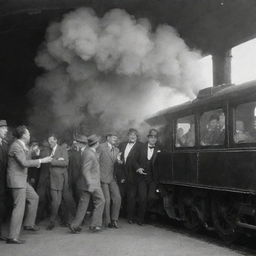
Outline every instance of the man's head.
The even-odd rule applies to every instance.
[[[94,148],[96,148],[94,149],[98,148],[99,144],[99,137],[97,135],[93,134],[94,135],[90,135],[88,138],[88,143],[89,147]]]
[[[0,120],[0,138],[1,140],[5,138],[7,134],[8,130],[7,124],[6,120]]]
[[[245,130],[244,126],[244,122],[240,120],[236,120],[236,131],[239,132],[244,132]]]
[[[51,149],[52,147],[52,149],[57,145],[58,139],[57,141],[57,136],[53,134],[48,137],[48,142],[50,146]]]
[[[88,140],[86,136],[81,134],[78,134],[75,139],[76,144],[75,142],[75,144],[78,149],[81,149],[87,146],[88,142]]]
[[[184,129],[181,127],[177,129],[177,138],[181,138],[184,134]]]
[[[117,134],[113,132],[112,133],[108,133],[106,136],[106,138],[107,142],[111,144],[113,146],[117,144],[118,138]]]
[[[25,125],[21,125],[19,126],[15,129],[13,134],[15,138],[19,139],[23,141],[27,144],[29,144],[30,140],[30,133],[26,126]]]
[[[138,137],[138,131],[136,129],[132,128],[130,128],[128,132],[128,141],[134,143],[137,141]]]
[[[220,128],[224,128],[225,126],[225,114],[222,112],[219,116],[219,124]]]
[[[158,137],[158,131],[155,129],[150,129],[149,132],[148,137],[147,135],[148,139],[148,143],[153,146],[157,143]]]
[[[212,129],[216,129],[218,125],[219,117],[216,115],[212,115],[209,120],[209,129],[214,130]]]

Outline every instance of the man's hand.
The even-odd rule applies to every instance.
[[[48,156],[44,158],[39,159],[41,160],[41,163],[48,163],[52,162],[52,159],[54,159],[50,156]]]
[[[143,168],[139,168],[136,172],[142,175],[147,175],[147,173],[143,171],[145,170]]]
[[[119,164],[123,164],[123,161],[121,159],[121,154],[123,153],[119,152],[121,153],[118,153],[117,157],[117,161]]]

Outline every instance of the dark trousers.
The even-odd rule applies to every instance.
[[[50,221],[54,223],[56,221],[61,202],[63,202],[64,207],[66,212],[67,212],[69,221],[74,217],[76,209],[75,203],[70,190],[68,189],[61,190],[57,190],[51,189],[51,212]]]
[[[156,186],[154,182],[148,182],[145,180],[140,181],[140,182],[132,184],[128,184],[127,193],[127,217],[130,221],[135,219],[135,213],[136,201],[138,201],[138,221],[142,222],[143,224],[147,207],[148,203],[150,206],[155,199],[155,190]]]
[[[50,188],[49,183],[44,183],[46,184],[39,185],[37,189],[37,193],[39,197],[39,202],[37,216],[37,221],[40,221],[48,217],[49,217],[50,211]]]

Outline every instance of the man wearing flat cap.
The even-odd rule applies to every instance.
[[[105,199],[104,218],[105,226],[112,228],[118,228],[118,222],[119,214],[121,203],[121,197],[118,185],[117,184],[115,175],[114,170],[115,163],[118,162],[119,149],[115,146],[118,138],[116,133],[112,132],[106,135],[106,142],[102,143],[98,148],[101,179],[101,185],[102,189]]]
[[[157,153],[161,151],[160,147],[157,142],[158,142],[158,131],[155,129],[150,129],[148,135],[148,139],[147,143],[143,144],[139,150],[136,155],[136,167],[137,165],[136,174],[136,192],[138,196],[138,217],[137,222],[139,225],[143,225],[144,221],[145,214],[147,207],[153,206],[154,201],[157,199],[156,192],[156,187],[157,175],[154,167],[156,158],[157,157]]]
[[[94,207],[90,228],[91,232],[97,232],[101,230],[103,213],[105,202],[104,196],[101,188],[100,177],[100,168],[97,154],[96,150],[99,145],[99,139],[96,135],[92,135],[88,137],[88,145],[89,147],[84,150],[82,154],[82,163],[80,177],[78,180],[78,186],[81,191],[79,203],[77,209],[76,215],[69,227],[72,233],[76,233],[82,231],[80,226],[85,216],[91,196],[93,201]]]
[[[8,158],[8,146],[6,141],[6,137],[8,129],[7,126],[7,122],[4,120],[0,120],[0,240],[5,240],[5,239],[2,235],[2,229],[1,231],[3,220],[5,215],[6,203],[7,190],[6,181],[6,177]]]

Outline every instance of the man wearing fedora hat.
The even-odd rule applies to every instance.
[[[158,131],[155,129],[150,129],[147,137],[148,139],[147,143],[143,144],[140,149],[137,153],[136,158],[136,164],[137,168],[136,173],[136,182],[137,186],[136,186],[138,197],[138,217],[137,222],[139,225],[143,225],[144,221],[145,214],[147,206],[152,206],[154,201],[157,199],[156,192],[156,187],[157,175],[154,167],[156,158],[157,157],[157,153],[161,151],[160,147],[157,142],[158,142]]]
[[[81,191],[79,203],[77,209],[76,215],[69,227],[72,233],[76,233],[82,231],[80,226],[85,216],[91,196],[93,200],[94,207],[90,229],[91,231],[96,232],[101,230],[102,222],[102,218],[105,202],[104,196],[101,188],[100,179],[100,168],[98,158],[96,151],[99,145],[99,139],[96,135],[92,135],[88,137],[88,146],[90,147],[85,149],[82,154],[82,163],[80,177],[78,180],[78,186]]]
[[[6,203],[7,190],[6,181],[6,177],[8,158],[8,147],[7,143],[5,139],[8,131],[7,124],[6,120],[0,120],[0,240],[5,240],[5,239],[2,235],[2,229],[1,231],[3,220],[5,215]]]
[[[118,222],[119,214],[121,203],[121,197],[118,185],[117,184],[114,169],[115,164],[118,160],[119,149],[115,146],[118,138],[116,133],[112,132],[107,134],[106,138],[106,142],[102,143],[98,148],[101,179],[101,184],[102,190],[104,194],[105,200],[104,216],[105,226],[112,228],[118,228]]]

